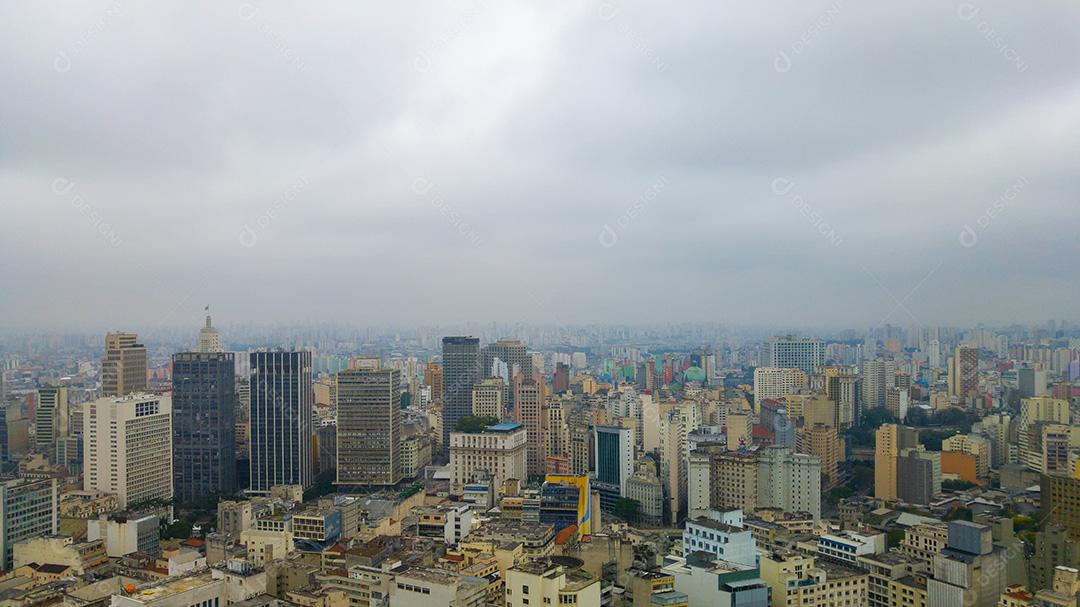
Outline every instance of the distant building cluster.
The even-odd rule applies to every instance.
[[[687,327],[560,330],[518,327],[520,338],[505,338],[505,327],[478,328],[475,335],[446,335],[439,331],[339,334],[324,327],[277,341],[246,334],[225,341],[206,310],[205,325],[181,338],[143,339],[121,330],[93,339],[29,339],[0,349],[0,607],[285,607],[494,606],[1007,607],[1075,607],[1080,599],[1080,327],[1064,323],[993,330],[890,326],[816,336],[728,336]]]

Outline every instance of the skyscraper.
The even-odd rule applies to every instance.
[[[978,348],[974,346],[961,345],[956,348],[949,370],[949,384],[952,389],[952,395],[958,397],[962,403],[969,397],[978,392]]]
[[[251,353],[249,432],[250,440],[250,487],[253,492],[267,493],[273,485],[296,484],[308,487],[313,481],[312,425],[313,389],[311,351],[261,351]]]
[[[888,501],[894,501],[898,499],[897,475],[897,459],[903,450],[914,448],[918,447],[918,433],[915,429],[895,424],[884,424],[875,431],[875,451],[874,472],[875,476],[874,493],[875,498]]]
[[[145,391],[147,387],[147,353],[145,347],[139,343],[137,335],[133,333],[116,332],[106,334],[105,350],[101,365],[102,396],[116,396]]]
[[[800,368],[808,377],[814,374],[815,368],[824,362],[825,343],[817,339],[804,338],[798,339],[789,336],[785,337],[775,337],[768,342],[768,366],[780,368]]]
[[[471,415],[473,387],[481,377],[481,364],[479,339],[473,337],[449,336],[442,339],[443,394],[444,392],[442,427],[444,449],[448,447],[450,434],[454,429],[461,418]]]
[[[35,451],[45,456],[51,463],[56,463],[56,452],[57,440],[68,435],[69,419],[68,388],[63,386],[49,386],[38,389],[38,401],[35,411],[34,419],[35,433]]]
[[[173,499],[172,402],[170,397],[146,394],[133,394],[119,397],[103,397],[83,405],[84,425],[84,488],[89,491],[100,491],[116,495],[121,509],[133,504],[153,500],[168,500]]]
[[[236,411],[235,362],[233,353],[202,351],[174,354],[173,359],[173,430],[174,486],[176,497],[184,503],[193,503],[216,494],[228,494],[237,491],[236,450]]]
[[[401,430],[401,400],[400,371],[387,369],[375,370],[348,370],[337,373],[337,398],[338,406],[336,483],[340,485],[395,485],[402,477]]]
[[[544,386],[531,379],[527,379],[517,384],[515,392],[514,420],[523,425],[527,431],[527,467],[529,475],[539,475],[544,473],[543,446],[545,441],[543,429],[543,420],[542,413],[544,401]]]
[[[627,482],[633,473],[634,455],[634,442],[632,429],[626,427],[598,425],[593,427],[593,436],[595,455],[595,485],[600,495],[602,505],[605,510],[612,510],[619,497],[625,495]]]
[[[862,384],[863,392],[862,398],[863,412],[873,409],[887,407],[887,396],[889,389],[895,386],[896,372],[896,363],[892,360],[877,359],[868,361],[864,364]]]

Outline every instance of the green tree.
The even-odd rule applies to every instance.
[[[498,423],[497,418],[486,416],[466,416],[459,419],[455,427],[455,431],[462,432],[480,432],[489,426]]]
[[[192,531],[192,525],[186,521],[179,519],[170,525],[166,530],[166,534],[167,539],[187,539],[191,537]]]
[[[619,498],[614,507],[613,514],[617,517],[625,521],[631,521],[636,519],[640,509],[640,503],[636,500],[628,498]]]

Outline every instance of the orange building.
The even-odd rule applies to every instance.
[[[941,470],[943,474],[957,474],[961,480],[973,483],[978,483],[977,472],[977,459],[975,455],[966,453],[958,452],[943,451],[941,454]]]

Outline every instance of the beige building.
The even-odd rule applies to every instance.
[[[797,429],[795,433],[795,449],[797,453],[817,456],[821,466],[821,476],[824,490],[830,490],[838,484],[839,476],[839,463],[843,456],[843,445],[835,428],[819,423],[811,426],[805,426]]]
[[[868,590],[869,576],[867,572],[838,565],[803,554],[785,551],[760,555],[760,576],[771,589],[771,607],[866,607],[869,603]]]
[[[527,430],[520,424],[509,423],[490,426],[480,432],[450,432],[450,443],[451,491],[459,494],[464,485],[483,475],[489,476],[494,486],[499,489],[507,479],[515,479],[523,481],[527,478],[526,458],[527,450]]]
[[[806,373],[800,369],[794,368],[759,367],[754,370],[754,399],[756,404],[768,399],[780,399],[799,390],[808,388],[808,378]]]
[[[492,417],[498,420],[505,419],[505,403],[506,387],[500,377],[485,379],[474,385],[472,393],[472,416]]]
[[[573,605],[579,607],[600,607],[601,584],[599,578],[587,573],[581,569],[580,560],[569,558],[562,558],[557,561],[552,559],[543,559],[521,564],[510,569],[507,574],[506,607],[538,607],[546,605]]]
[[[484,579],[461,575],[437,569],[413,568],[396,575],[395,582],[391,588],[389,603],[395,607],[432,607],[436,606],[457,607],[484,607],[487,594],[487,583]]]
[[[171,500],[173,496],[172,434],[171,413],[171,397],[145,394],[132,394],[119,397],[106,397],[84,404],[84,490],[99,491],[115,494],[122,510],[129,505],[150,500]]]
[[[121,396],[137,392],[143,392],[147,389],[148,381],[147,368],[148,368],[146,348],[138,342],[137,334],[118,332],[106,334],[105,349],[101,364],[102,396]]]
[[[336,485],[396,485],[402,478],[401,433],[401,400],[400,371],[388,369],[362,370],[343,370],[337,374],[337,445]]]
[[[874,464],[875,484],[874,498],[887,501],[896,501],[898,497],[897,472],[897,459],[903,450],[918,447],[918,434],[914,429],[894,424],[884,424],[875,431],[875,460]]]

